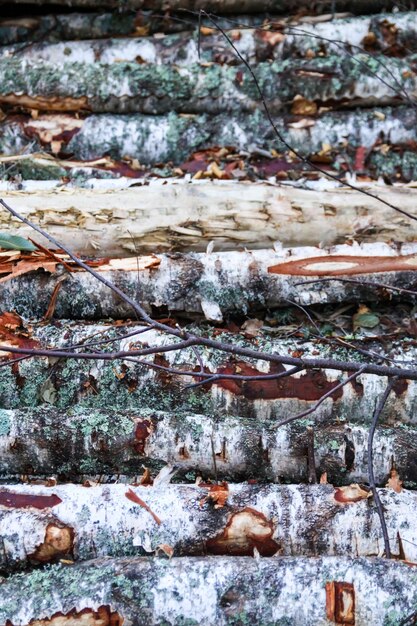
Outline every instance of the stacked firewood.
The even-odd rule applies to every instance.
[[[291,0],[126,1],[69,0],[64,3],[3,4],[0,25],[0,187],[0,623],[9,626],[75,626],[265,624],[307,626],[319,624],[394,625],[415,623],[417,546],[416,313],[417,225],[416,158],[417,20],[411,4],[364,0],[307,3]]]

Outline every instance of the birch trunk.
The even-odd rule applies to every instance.
[[[171,161],[193,175],[200,169],[204,171],[209,165],[210,156],[216,157],[216,150],[198,163],[192,157],[193,152],[215,147],[229,147],[229,152],[243,152],[242,157],[252,155],[254,172],[266,176],[282,173],[292,169],[300,169],[299,162],[289,157],[288,149],[277,140],[269,122],[263,112],[245,113],[234,111],[232,115],[222,113],[215,115],[182,116],[174,113],[159,116],[135,115],[92,115],[82,120],[70,114],[39,115],[36,119],[24,116],[3,122],[0,150],[3,154],[16,157],[15,169],[20,164],[19,172],[23,178],[59,178],[66,175],[66,169],[73,167],[81,168],[85,163],[67,161],[46,161],[37,175],[35,163],[27,163],[29,154],[42,151],[52,155],[71,156],[72,160],[90,161],[107,156],[119,160],[134,159],[143,165],[158,164]],[[345,163],[351,171],[369,171],[369,160],[373,159],[371,172],[377,177],[385,174],[404,150],[410,150],[417,140],[417,112],[411,107],[383,107],[379,109],[330,112],[317,117],[283,116],[274,120],[286,142],[307,158],[322,152],[324,142],[330,146],[326,156],[332,165]],[[108,163],[107,169],[102,165],[103,175],[125,171],[120,165]],[[356,149],[362,147],[366,148],[362,165],[356,163]],[[12,162],[3,157],[1,162],[9,175]],[[281,155],[273,159],[261,151],[278,151]],[[143,176],[143,170],[131,170],[130,175]],[[349,134],[349,157],[346,153],[345,140]],[[379,153],[381,142],[386,144],[385,152]],[[226,167],[224,175],[233,176],[233,169],[229,174]],[[417,171],[415,163],[411,172]],[[46,176],[48,168],[52,171]]]
[[[86,18],[75,20],[81,29],[80,34],[86,41],[68,41],[68,27],[61,35],[62,41],[56,42],[56,31],[54,27],[55,42],[42,41],[31,45],[5,47],[0,50],[1,57],[17,56],[21,59],[40,60],[57,64],[72,62],[93,63],[136,62],[162,65],[171,64],[186,67],[193,63],[212,62],[235,65],[241,62],[223,35],[210,28],[200,38],[200,50],[197,23],[192,32],[169,34],[161,38],[160,31],[156,37],[123,38],[119,35],[135,35],[135,29],[152,30],[156,25],[139,25],[141,17],[110,15],[98,18],[87,14]],[[314,25],[304,23],[280,28],[281,35],[272,31],[235,27],[242,23],[239,15],[225,25],[239,53],[251,64],[295,56],[341,54],[348,49],[357,52],[365,46],[375,51],[403,53],[417,48],[417,27],[414,12],[373,16],[364,16],[321,23]],[[119,28],[116,39],[100,40],[100,28],[105,27],[109,30]],[[88,19],[91,30],[89,34],[81,28]],[[60,28],[68,25],[58,15]],[[125,32],[131,23],[132,33]],[[169,22],[167,17],[166,23],[175,25],[175,21]],[[206,28],[211,24],[205,19]],[[243,22],[250,21],[243,16]],[[162,28],[165,23],[159,19]]]
[[[210,553],[219,556],[253,556],[254,548],[263,556],[339,556],[350,557],[379,556],[383,549],[383,539],[379,517],[374,502],[366,499],[366,490],[351,486],[346,490],[329,485],[307,486],[290,486],[233,484],[217,486],[212,484],[205,487],[188,485],[140,486],[111,485],[92,487],[69,485],[49,487],[10,485],[0,488],[0,529],[3,545],[0,561],[0,570],[7,572],[33,564],[54,562],[63,557],[81,561],[102,556],[135,556],[164,551],[158,546],[168,546],[170,556],[203,556]],[[417,534],[414,522],[417,514],[417,495],[411,492],[396,493],[391,490],[379,490],[394,556],[413,562],[417,562]],[[214,498],[219,494],[228,500],[221,507]]]
[[[28,476],[30,480],[53,476],[64,481],[129,481],[129,477],[140,477],[145,466],[154,475],[165,465],[176,466],[180,480],[193,481],[198,476],[212,480],[254,480],[278,482],[307,482],[309,473],[307,424],[313,424],[315,419],[298,421],[277,429],[274,420],[234,417],[221,414],[214,417],[212,411],[200,416],[185,409],[160,412],[141,405],[126,410],[108,405],[108,409],[83,407],[82,402],[74,409],[63,410],[44,404],[34,409],[0,410],[1,483],[13,481],[20,476]],[[326,474],[331,484],[344,485],[354,482],[368,482],[367,445],[369,424],[357,423],[370,418],[353,413],[350,421],[318,419],[315,427],[315,454],[317,475]],[[394,464],[405,486],[416,489],[417,485],[417,433],[414,425],[387,425],[385,421],[376,432],[374,443],[374,469],[377,485],[385,485]]]
[[[232,315],[254,316],[267,310],[288,305],[288,300],[303,305],[389,301],[399,295],[404,301],[415,302],[415,270],[417,263],[416,244],[404,244],[396,249],[388,244],[371,244],[335,246],[329,250],[307,247],[273,250],[259,250],[234,252],[171,254],[108,260],[97,266],[99,274],[120,287],[129,296],[140,301],[147,310],[164,307],[170,312],[220,322]],[[41,318],[45,315],[57,284],[59,288],[55,301],[54,315],[56,319],[69,318],[76,319],[131,318],[134,314],[132,308],[85,270],[69,273],[57,262],[42,263],[46,270],[37,270],[36,255],[31,263],[18,260],[6,263],[0,285],[1,311],[14,311],[27,318]],[[22,234],[31,235],[24,229]]]
[[[308,369],[283,380],[245,381],[223,379],[205,386],[192,389],[184,388],[198,379],[197,375],[181,375],[181,372],[199,372],[199,367],[194,351],[189,349],[166,352],[143,358],[152,365],[173,368],[177,372],[171,373],[122,359],[105,361],[84,359],[75,360],[38,358],[16,363],[11,371],[5,367],[0,368],[0,401],[3,408],[36,407],[46,402],[62,409],[71,409],[77,402],[81,410],[109,408],[138,411],[149,410],[197,412],[216,416],[236,415],[251,419],[280,421],[312,407],[325,393],[330,392],[345,378],[345,374],[331,369]],[[150,330],[144,334],[117,341],[117,333],[108,327],[67,323],[50,326],[41,325],[31,334],[32,345],[48,346],[59,350],[72,345],[84,346],[86,351],[96,341],[114,340],[106,349],[138,350],[151,346],[157,350],[172,343],[172,337]],[[385,378],[372,374],[361,374],[357,380],[334,392],[311,417],[316,423],[327,424],[342,421],[368,424],[378,398],[385,391]],[[229,346],[244,347],[287,357],[297,353],[304,359],[332,358],[338,361],[351,362],[359,358],[372,363],[372,357],[360,355],[336,343],[276,338],[265,332],[250,341],[240,334],[223,332],[219,337]],[[262,374],[279,374],[285,372],[285,366],[232,356],[206,348],[200,348],[200,355],[206,372],[212,374],[258,376]],[[417,411],[415,372],[408,380],[398,381],[380,421],[392,426],[398,423],[414,424]],[[399,339],[385,352],[377,345],[377,354],[390,359],[411,372],[416,356],[415,348]],[[24,346],[27,340],[24,335],[20,339]],[[20,345],[17,334],[14,345]],[[203,335],[213,336],[208,329]]]
[[[0,103],[50,111],[78,111],[161,114],[173,111],[185,113],[216,113],[228,111],[252,111],[261,108],[259,93],[250,74],[237,67],[220,66],[216,64],[205,67],[194,64],[186,68],[121,62],[109,65],[98,63],[93,64],[69,62],[59,66],[40,61],[32,63],[16,58],[0,60]],[[339,56],[319,57],[309,60],[292,59],[270,63],[260,63],[254,69],[259,85],[267,100],[272,113],[280,111],[298,95],[310,101],[366,106],[396,103],[407,93],[406,100],[414,101],[416,93],[416,77],[414,71],[414,55],[400,59],[359,54],[343,58]]]
[[[66,614],[73,624],[118,625],[127,622],[133,626],[149,626],[156,624],[230,625],[243,623],[292,624],[299,626],[332,623],[354,623],[358,626],[379,626],[384,623],[398,623],[414,614],[417,597],[414,569],[404,563],[373,558],[356,559],[340,557],[253,559],[246,557],[198,557],[167,560],[143,558],[117,559],[100,559],[77,566],[56,566],[31,574],[13,576],[0,586],[0,618],[9,626],[57,626]]]

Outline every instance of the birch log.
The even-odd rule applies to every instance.
[[[197,12],[201,10],[223,14],[255,13],[268,12],[281,14],[290,12],[297,13],[301,10],[306,8],[311,10],[311,6],[302,1],[296,0],[245,0],[241,1],[235,0],[179,0],[126,0],[123,5],[123,10],[140,9],[151,9],[155,11],[176,11],[184,9]],[[397,6],[392,0],[338,0],[332,5],[331,0],[318,0],[313,7],[317,10],[330,12],[334,10],[348,10],[354,13],[370,13]],[[20,4],[25,3],[31,5],[60,5],[69,7],[92,8],[120,8],[119,0],[59,0],[22,0],[1,0],[0,4]],[[402,8],[414,8],[413,2],[406,0],[402,4]]]
[[[389,301],[397,295],[409,302],[415,302],[415,271],[417,263],[416,244],[404,244],[398,248],[385,244],[342,245],[327,249],[305,247],[284,249],[210,253],[170,254],[107,260],[97,267],[99,274],[115,284],[131,297],[140,301],[147,310],[163,307],[172,313],[186,314],[192,317],[205,317],[208,321],[221,322],[232,315],[261,315],[265,310],[285,306],[293,300],[302,305]],[[54,314],[56,318],[101,319],[105,318],[128,319],[134,316],[133,309],[105,285],[85,271],[67,273],[63,266],[56,262],[37,262],[37,256],[32,257],[32,262],[10,259],[6,251],[0,286],[1,302],[0,311],[16,311],[27,318],[39,318],[45,316],[55,288],[59,290],[54,296]],[[39,265],[46,270],[38,270]]]
[[[118,47],[117,40],[101,42],[100,39],[129,37],[126,42],[132,46],[127,50],[121,47],[118,53],[123,60],[136,60],[132,52],[138,43],[142,46],[140,53],[142,59],[153,62],[155,57],[144,49],[145,41],[149,42],[149,49],[164,55],[164,45],[170,42],[182,41],[183,45],[192,47],[193,61],[198,61],[195,39],[199,19],[192,15],[178,19],[167,14],[163,17],[146,11],[133,12],[53,14],[0,19],[0,44],[5,46],[22,43],[26,45],[2,49],[0,54],[7,54],[8,50],[28,58],[37,58],[45,52],[54,53],[54,61],[68,61],[65,50],[76,56],[75,43],[70,40],[95,40],[82,45],[80,49],[93,47],[100,60],[108,59],[107,51]],[[288,25],[277,17],[268,18],[261,15],[239,15],[216,19],[216,23],[223,29],[233,30],[234,43],[243,55],[254,55],[253,60],[259,61],[271,58],[311,55],[311,52],[340,53],[346,44],[355,47],[366,47],[374,51],[379,50],[387,54],[416,50],[416,26],[413,12],[402,12],[331,19],[330,13],[325,21],[316,24],[304,21],[302,16]],[[201,54],[212,57],[210,47],[222,52],[221,62],[229,62],[230,46],[226,46],[224,37],[213,32],[213,24],[203,15],[200,23],[205,27],[201,41]],[[171,33],[181,32],[180,37],[170,37]],[[283,37],[278,36],[273,30],[279,30]],[[148,37],[156,33],[159,37],[152,39]],[[169,35],[161,40],[160,33]],[[131,39],[145,36],[149,39]],[[177,55],[177,62],[181,63],[181,57]],[[43,57],[52,61],[51,57]]]
[[[123,62],[111,64],[69,62],[58,66],[42,61],[31,62],[16,58],[4,59],[0,60],[0,103],[50,111],[78,111],[161,114],[173,111],[185,113],[216,113],[228,111],[252,111],[261,108],[259,93],[250,74],[237,67],[222,66],[214,64],[204,68],[195,63],[186,68],[180,67],[151,65]],[[310,60],[294,59],[258,64],[254,69],[260,87],[273,114],[281,110],[297,96],[312,101],[366,106],[397,103],[403,99],[414,101],[416,93],[416,79],[413,55],[400,59],[359,54],[346,57],[337,56],[319,57]]]
[[[42,151],[49,154],[65,156],[84,161],[93,160],[109,155],[113,159],[134,159],[141,164],[154,164],[172,162],[193,174],[208,167],[208,161],[193,162],[192,153],[215,146],[232,148],[245,154],[252,153],[255,159],[252,167],[257,168],[256,155],[262,154],[267,171],[273,174],[300,167],[297,161],[281,156],[274,163],[271,153],[269,164],[264,151],[274,150],[288,156],[288,150],[277,138],[263,112],[244,113],[236,111],[231,114],[184,116],[173,113],[159,116],[141,115],[92,115],[83,119],[69,114],[41,114],[35,119],[28,116],[12,117],[1,124],[0,150],[4,155],[15,156],[17,162],[23,162],[21,173],[24,179],[37,177],[35,167],[30,165],[23,169],[24,163],[30,153]],[[346,155],[346,137],[349,136],[349,151],[362,146],[366,148],[364,156],[385,144],[379,163],[373,164],[375,175],[383,175],[390,166],[395,150],[411,149],[417,140],[417,114],[414,107],[381,107],[376,109],[332,112],[315,117],[282,116],[274,120],[287,143],[306,157],[322,152],[324,143],[329,146],[326,155],[333,163],[347,162],[352,171],[362,170],[368,161],[358,166],[354,157],[351,163]],[[57,178],[65,175],[65,167],[80,167],[85,164],[62,160],[58,163],[48,162],[43,166],[62,169],[49,176]],[[9,170],[13,162],[3,158],[1,162]],[[262,173],[262,162],[258,166]],[[142,173],[136,170],[136,177]]]
[[[378,626],[389,623],[398,624],[414,614],[417,597],[414,569],[405,563],[374,558],[350,558],[338,557],[255,559],[240,557],[198,557],[194,558],[157,559],[141,558],[119,559],[100,559],[76,566],[57,565],[39,572],[11,577],[0,586],[0,618],[9,626],[56,626],[64,620],[74,624],[109,625],[120,626],[127,622],[133,626],[149,626],[156,624],[230,625],[243,623],[286,624],[301,626],[334,623],[354,623],[358,626]]]
[[[328,368],[308,369],[289,378],[258,381],[225,379],[194,389],[184,389],[199,378],[189,373],[200,371],[193,348],[175,351],[163,352],[143,359],[155,368],[123,358],[104,360],[91,359],[39,358],[18,362],[11,369],[0,367],[0,398],[2,408],[36,407],[45,402],[62,409],[71,408],[78,402],[82,408],[100,409],[105,406],[114,409],[153,410],[199,412],[210,415],[237,415],[251,419],[280,421],[313,407],[322,396],[333,391],[333,395],[320,405],[311,418],[318,423],[335,423],[341,420],[367,425],[373,413],[376,400],[385,390],[386,380],[375,374],[361,374],[358,379],[335,391],[336,386],[345,379],[345,373]],[[41,325],[32,333],[30,346],[49,347],[66,353],[65,346],[78,345],[86,351],[97,349],[93,341],[113,340],[106,350],[139,350],[152,346],[156,351],[172,344],[173,338],[152,330],[138,336],[114,341],[118,335],[102,325],[67,324]],[[336,343],[277,338],[266,333],[250,340],[240,334],[223,331],[219,338],[229,347],[254,349],[290,360],[296,355],[307,363],[312,359],[334,359],[335,366],[341,362],[358,363],[358,359],[373,363],[372,356],[363,355]],[[383,351],[377,343],[374,352],[375,358],[388,357],[388,363],[409,370],[409,378],[398,381],[388,401],[381,420],[390,425],[415,423],[417,408],[416,382],[413,367],[416,357],[416,348],[400,339],[392,341],[391,349]],[[200,355],[207,374],[257,376],[264,374],[276,375],[284,373],[287,366],[235,356],[201,347]],[[0,344],[27,346],[28,334],[3,336]],[[174,372],[158,370],[158,366],[172,368]],[[210,331],[196,331],[212,338]]]
[[[143,404],[130,409],[111,408],[111,402],[108,409],[83,407],[81,402],[76,408],[64,410],[45,404],[33,409],[0,410],[0,479],[2,483],[26,476],[31,480],[51,477],[78,482],[104,480],[138,481],[146,466],[153,476],[166,465],[177,468],[179,479],[192,482],[199,475],[205,479],[270,481],[275,482],[307,482],[309,474],[307,424],[314,424],[314,415],[311,421],[298,421],[277,429],[275,420],[269,420],[216,415],[209,411],[203,416],[185,410],[171,409],[164,412],[147,409]],[[360,417],[353,412],[350,420],[318,420],[314,427],[316,469],[318,477],[325,472],[331,484],[344,485],[354,482],[368,482],[367,448],[368,434],[368,416]],[[377,484],[384,486],[394,465],[406,487],[417,488],[417,433],[414,425],[383,423],[376,433],[374,443],[374,471]]]
[[[142,486],[111,485],[92,487],[69,485],[49,487],[10,485],[0,488],[0,529],[3,545],[0,561],[0,570],[7,572],[33,564],[54,562],[63,557],[81,561],[102,556],[131,556],[162,552],[167,545],[171,556],[203,556],[210,553],[219,556],[253,556],[255,548],[261,556],[339,556],[350,557],[379,556],[383,549],[383,539],[379,517],[374,502],[366,499],[367,491],[357,486],[337,489],[330,485],[296,486],[229,484],[197,486],[186,485]],[[396,493],[392,490],[379,490],[391,543],[393,555],[411,562],[417,562],[417,536],[415,522],[417,511],[417,494],[410,492]]]
[[[391,51],[397,54],[402,51],[406,54],[417,49],[417,27],[414,12],[357,17],[311,25],[303,23],[280,28],[278,33],[271,30],[240,28],[240,17],[235,17],[226,27],[239,53],[251,64],[269,60],[276,60],[293,56],[309,57],[321,54],[340,54],[348,48],[358,52],[365,47],[385,52],[389,55]],[[63,41],[51,43],[43,41],[30,45],[3,47],[0,51],[2,57],[16,56],[22,59],[41,60],[57,64],[71,62],[94,63],[111,63],[123,61],[159,64],[173,64],[186,67],[198,61],[237,65],[241,62],[223,35],[213,29],[204,30],[199,43],[198,28],[191,32],[153,36],[123,38],[120,31],[118,38],[102,40],[95,38],[97,29],[91,16],[87,14],[91,21],[91,32],[85,41],[68,41],[64,34]],[[122,30],[127,27],[128,17],[119,17],[97,20],[98,26],[105,25],[109,29],[118,27]],[[136,30],[147,27],[137,25]],[[243,17],[243,24],[249,21]],[[129,20],[134,23],[132,15]]]
[[[178,180],[171,184],[158,181],[128,189],[104,190],[90,190],[59,187],[35,192],[3,191],[2,198],[23,216],[41,226],[50,234],[79,254],[106,257],[127,256],[131,254],[194,250],[206,250],[209,243],[217,250],[235,250],[239,246],[251,248],[271,248],[262,252],[231,252],[225,265],[218,254],[162,257],[158,271],[140,274],[145,283],[152,283],[159,276],[156,299],[173,309],[179,308],[175,301],[183,296],[174,294],[167,300],[161,285],[169,283],[167,272],[176,272],[181,283],[194,291],[197,287],[191,282],[203,276],[214,288],[220,276],[214,265],[218,259],[222,264],[221,277],[230,271],[229,285],[242,281],[249,289],[251,277],[250,265],[268,282],[270,290],[278,279],[267,274],[266,268],[288,259],[289,252],[280,249],[279,241],[284,247],[327,246],[352,242],[381,242],[372,247],[354,245],[336,248],[340,254],[357,255],[395,256],[395,250],[382,242],[412,242],[417,236],[416,222],[397,213],[374,198],[342,187],[319,192],[285,185],[228,181],[193,181]],[[416,215],[416,191],[413,187],[366,185],[363,189],[412,214]],[[45,240],[2,209],[0,213],[0,231],[33,238],[43,244]],[[292,256],[307,256],[327,253],[317,250],[292,250]],[[126,288],[135,283],[136,264],[125,275]],[[32,298],[25,315],[30,317],[34,308],[44,310]],[[185,308],[190,311],[201,311],[199,298]],[[191,263],[193,278],[189,279],[180,267]],[[404,255],[415,253],[413,245],[405,244],[401,249]],[[82,280],[86,290],[91,278],[73,276],[74,281]],[[222,305],[224,312],[237,309],[233,304],[228,306]],[[5,299],[10,285],[2,285]],[[107,313],[103,307],[102,316],[111,315],[111,305]],[[38,294],[43,303],[48,298]],[[303,302],[321,301],[307,298]],[[91,294],[93,301],[102,299]],[[72,315],[70,308],[64,315]],[[279,252],[272,250],[274,244]]]

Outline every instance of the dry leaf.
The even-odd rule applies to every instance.
[[[400,479],[398,472],[394,469],[392,469],[390,473],[390,477],[386,485],[386,487],[393,490],[397,493],[400,493],[403,489],[402,484],[403,484],[401,480]]]
[[[354,503],[372,496],[372,492],[363,488],[358,484],[352,484],[347,486],[335,488],[334,498],[337,502],[342,503]]]
[[[317,104],[313,101],[308,100],[304,98],[304,97],[300,95],[296,95],[293,100],[291,109],[291,113],[295,115],[315,115],[317,112]]]
[[[155,550],[157,556],[159,552],[163,552],[170,560],[174,554],[174,550],[170,545],[166,544],[159,544]]]
[[[244,332],[245,337],[249,338],[253,338],[259,335],[263,324],[262,320],[254,319],[249,319],[244,322],[241,328]]]
[[[290,127],[296,129],[303,129],[311,127],[315,125],[315,120],[311,119],[304,118],[296,122],[292,122],[287,125]]]
[[[214,509],[222,508],[226,504],[229,492],[228,485],[227,481],[220,484],[216,484],[200,483],[199,486],[200,487],[208,490],[208,495],[200,501],[200,506],[206,503],[211,501],[214,505]]]
[[[327,477],[327,472],[323,472],[320,477],[320,484],[328,484]]]

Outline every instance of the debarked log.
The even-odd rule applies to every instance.
[[[259,91],[250,73],[239,68],[214,64],[207,66],[192,64],[188,68],[123,62],[113,64],[70,62],[57,66],[51,63],[14,58],[4,59],[0,60],[0,103],[48,111],[78,111],[161,114],[173,111],[185,113],[215,113],[240,110],[251,111],[261,108]],[[415,56],[411,55],[403,59],[357,54],[348,57],[339,56],[317,57],[310,60],[298,59],[261,63],[254,67],[256,78],[272,113],[280,111],[297,96],[324,104],[369,105],[381,105],[414,100],[416,92]]]
[[[331,396],[317,408],[311,418],[319,423],[329,424],[340,421],[368,424],[378,398],[385,388],[385,378],[374,374],[362,374],[342,387],[337,386],[347,378],[345,374],[335,369],[307,369],[287,377],[283,376],[290,366],[235,356],[205,348],[199,350],[205,377],[224,376],[192,390],[187,386],[201,380],[199,363],[192,348],[164,352],[164,346],[172,344],[173,337],[150,330],[138,336],[117,340],[123,333],[112,331],[112,326],[62,323],[54,325],[41,325],[33,332],[29,345],[27,334],[2,335],[1,343],[22,349],[41,348],[58,350],[61,357],[41,357],[21,361],[0,369],[0,398],[2,408],[36,407],[46,402],[62,409],[71,408],[77,402],[84,408],[100,409],[104,406],[113,409],[154,410],[198,412],[210,415],[237,415],[253,419],[281,421],[313,407],[327,392]],[[378,358],[388,357],[388,364],[408,368],[412,380],[402,379],[396,383],[381,419],[387,424],[414,424],[417,408],[416,384],[412,367],[415,360],[415,347],[399,339],[385,352],[378,345],[372,354],[359,355],[344,343],[275,338],[266,332],[250,340],[237,333],[225,332],[220,336],[226,347],[255,349],[268,354],[277,354],[291,362],[294,354],[307,361],[332,358],[335,365],[348,362],[359,368],[358,359],[372,361],[374,355]],[[128,356],[113,359],[85,358],[95,345],[95,341],[104,342],[110,338],[114,343],[99,345],[107,351],[153,350],[156,354],[142,357],[137,363]],[[83,353],[84,358],[67,359],[63,356],[75,345],[77,354]],[[265,380],[250,380],[263,375]],[[213,337],[208,328],[206,334]]]
[[[0,530],[3,546],[0,556],[0,571],[8,572],[34,564],[54,562],[61,558],[83,561],[102,556],[138,556],[165,551],[170,556],[203,556],[207,554],[230,556],[253,556],[255,549],[262,556],[337,556],[360,557],[381,555],[383,548],[383,538],[376,506],[365,488],[354,485],[344,488],[335,488],[331,485],[298,486],[202,483],[198,486],[173,484],[161,486],[133,486],[116,484],[90,487],[70,484],[50,487],[11,485],[0,486]],[[417,494],[407,491],[384,490],[377,490],[383,505],[392,554],[411,562],[417,562],[417,534],[414,522],[417,514]]]
[[[104,260],[96,267],[99,275],[113,282],[129,296],[141,302],[148,311],[159,310],[220,322],[233,315],[256,315],[270,309],[287,306],[292,300],[301,305],[325,304],[343,302],[386,302],[398,296],[404,301],[415,302],[417,245],[412,243],[395,246],[379,244],[342,245],[327,249],[309,247],[231,252],[168,254]],[[1,312],[12,311],[30,319],[43,317],[48,309],[54,290],[54,316],[58,319],[128,319],[134,317],[133,309],[116,294],[86,271],[69,272],[57,261],[38,263],[36,255],[29,261],[23,261],[21,270],[18,258],[9,260],[5,251],[4,269],[0,266]],[[210,223],[212,228],[219,228],[219,238],[228,221],[224,218],[216,223]],[[257,222],[253,215],[248,225],[261,229],[264,224],[262,218]],[[31,229],[17,229],[17,233],[31,236]],[[88,228],[80,232],[80,239],[91,236]],[[185,229],[182,238],[185,244],[190,228]],[[293,225],[294,233],[299,225],[296,220]],[[125,214],[126,224],[132,223]],[[307,220],[305,226],[314,228]],[[89,201],[86,193],[82,201]],[[74,237],[69,229],[67,237]],[[390,219],[391,228],[396,219]],[[245,232],[231,235],[244,236]],[[110,238],[113,229],[108,230]]]
[[[159,116],[141,115],[92,115],[82,119],[70,114],[41,114],[36,119],[26,116],[12,116],[1,124],[0,150],[3,155],[16,156],[20,162],[23,154],[40,152],[83,161],[94,160],[107,156],[119,160],[125,159],[138,161],[137,166],[170,162],[182,166],[184,172],[194,173],[200,169],[192,156],[194,152],[216,147],[227,147],[231,153],[235,151],[255,155],[272,174],[300,168],[299,161],[282,157],[290,151],[277,139],[266,116],[260,111],[249,113],[235,111],[231,114],[185,116],[174,113]],[[374,175],[384,175],[390,159],[386,152],[395,149],[412,149],[417,139],[417,114],[415,108],[399,106],[365,110],[329,112],[317,117],[282,116],[274,120],[286,142],[306,158],[322,153],[324,143],[328,147],[325,156],[336,162],[340,149],[345,155],[347,135],[349,137],[349,150],[364,146],[366,155],[375,147],[383,146],[380,163],[374,163]],[[30,165],[20,173],[26,179],[37,177]],[[272,156],[262,151],[280,153],[274,170]],[[55,163],[51,162],[44,165],[66,167],[66,160]],[[358,168],[353,157],[349,166],[354,172]],[[54,178],[59,178],[66,173],[57,171]],[[1,160],[10,169],[11,162]],[[77,163],[78,168],[84,163]]]
[[[356,17],[310,25],[302,22],[293,26],[278,25],[270,30],[256,29],[240,28],[248,19],[235,17],[226,27],[235,47],[247,62],[254,64],[263,61],[287,58],[292,55],[313,57],[317,55],[340,54],[348,47],[358,53],[364,46],[374,53],[378,50],[385,53],[406,54],[417,49],[417,29],[414,12],[405,13]],[[120,37],[103,41],[94,37],[97,31],[96,22],[88,13],[84,20],[90,19],[92,31],[85,41],[68,41],[64,35],[63,41],[45,42],[4,47],[0,51],[2,57],[16,57],[59,64],[73,62],[93,63],[97,62],[110,63],[125,61],[142,63],[188,65],[201,61],[235,65],[241,62],[223,34],[206,26],[200,39],[196,27],[191,33],[187,31],[162,37],[160,32],[157,36],[133,37],[134,29],[128,38]],[[109,30],[117,25],[123,32],[129,20],[134,24],[134,16],[118,17],[118,23],[115,18],[97,19],[97,24],[107,26]],[[140,26],[141,16],[136,16],[136,31],[146,30],[146,26]],[[62,15],[57,23],[62,26]],[[174,18],[171,23],[180,24]],[[162,28],[164,23],[160,18]]]
[[[23,477],[32,480],[54,476],[61,480],[83,481],[87,479],[113,481],[124,476],[138,482],[146,466],[153,476],[166,465],[176,468],[179,479],[190,482],[201,476],[206,480],[256,480],[278,482],[307,482],[309,473],[307,424],[314,425],[314,419],[299,421],[277,428],[276,421],[207,414],[199,415],[183,409],[160,412],[139,406],[135,409],[77,407],[64,410],[44,404],[38,408],[0,411],[0,479],[2,483]],[[354,482],[368,482],[367,445],[369,425],[346,421],[318,420],[314,427],[316,468],[317,476],[326,473],[328,481],[336,485],[344,485]],[[384,486],[389,478],[391,469],[395,467],[406,487],[417,488],[417,432],[413,425],[398,424],[389,426],[384,423],[376,432],[374,443],[374,471],[377,484]]]
[[[287,624],[306,626],[313,624],[342,623],[360,626],[378,626],[389,621],[397,625],[414,614],[417,597],[414,568],[398,561],[375,558],[356,558],[336,557],[255,559],[248,557],[211,557],[161,559],[141,557],[126,559],[99,559],[74,566],[58,565],[30,574],[17,574],[0,585],[0,619],[8,626],[51,626],[71,621],[74,626],[88,623],[92,626],[121,626],[126,623],[136,626],[151,626],[155,624],[230,625],[240,623]]]

